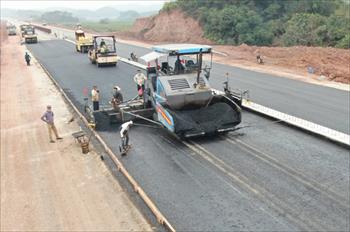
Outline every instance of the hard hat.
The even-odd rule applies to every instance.
[[[122,89],[118,86],[116,85],[115,84],[114,89],[115,89],[119,91]]]

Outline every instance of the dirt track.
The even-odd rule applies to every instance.
[[[75,143],[71,133],[80,130],[76,122],[66,123],[71,116],[62,98],[36,63],[27,68],[24,61],[24,55],[25,47],[19,45],[19,38],[15,35],[2,43],[1,58],[1,227],[1,231],[71,231],[75,230],[104,231],[120,231],[133,230],[142,231],[151,230],[150,226],[133,204],[95,152],[83,155],[79,146]],[[48,134],[46,126],[39,118],[44,111],[47,104],[52,104],[55,115],[57,128],[63,140],[52,144],[48,142]]]

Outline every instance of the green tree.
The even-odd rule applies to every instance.
[[[346,37],[350,32],[350,24],[348,19],[334,15],[332,15],[332,16],[328,18],[325,26],[326,28],[326,34],[324,38],[324,42],[329,46],[335,46],[340,41]]]
[[[270,30],[263,30],[264,27],[262,23],[262,18],[254,11],[250,10],[246,7],[242,7],[230,6],[231,7],[226,7],[221,10],[216,10],[209,12],[206,16],[204,29],[207,36],[212,39],[221,43],[238,44],[246,43],[247,44],[257,44],[262,45],[271,43],[273,34]]]
[[[72,16],[72,13],[61,11],[55,11],[51,12],[47,12],[43,14],[42,13],[41,20],[43,21],[51,23],[72,23],[77,22],[80,20],[77,18]]]
[[[323,38],[320,37],[320,33],[322,33],[324,28],[320,27],[325,24],[325,19],[323,16],[316,14],[302,13],[298,13],[293,16],[287,23],[286,31],[282,38],[283,42],[285,46],[302,45],[310,46],[311,45],[315,45],[319,46],[322,45]]]
[[[339,41],[337,42],[336,47],[339,48],[345,48],[349,49],[350,47],[350,36],[349,32],[346,36]]]
[[[337,7],[340,1],[342,0],[288,0],[286,1],[282,1],[280,2],[284,2],[284,8],[286,11],[286,13],[292,15],[296,13],[302,13],[319,14],[324,16],[328,16],[332,14]]]
[[[102,18],[104,19],[100,19],[99,22],[101,24],[108,24],[110,22],[109,18]]]
[[[206,37],[221,44],[238,44],[245,43],[255,45],[287,45],[330,46],[347,47],[350,30],[349,28],[350,22],[350,0],[177,0],[164,5],[164,10],[180,9],[192,17],[198,20],[203,27]]]

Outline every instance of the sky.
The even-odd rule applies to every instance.
[[[112,1],[55,1],[5,1],[1,0],[1,8],[19,9],[30,10],[28,9],[39,10],[44,10],[48,8],[56,7],[60,8],[62,7],[66,8],[79,9],[85,9],[92,10],[107,6],[115,7],[120,10],[127,10],[146,11],[159,10],[165,2],[170,0],[145,0],[141,1],[137,0],[133,1],[134,0],[124,1],[120,0]],[[137,7],[135,10],[135,5]]]

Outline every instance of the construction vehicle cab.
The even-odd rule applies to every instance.
[[[89,49],[93,48],[93,42],[91,37],[87,37],[85,36],[85,32],[80,28],[75,31],[76,49],[77,52],[86,53],[90,50]]]
[[[35,27],[33,25],[25,24],[20,26],[21,30],[21,34],[23,39],[25,43],[36,43],[38,42],[37,35],[35,33]]]
[[[209,82],[211,64],[203,66],[203,55],[207,55],[212,56],[212,48],[206,45],[188,44],[170,44],[152,47],[154,51],[140,58],[148,64],[146,87],[144,94],[144,100],[145,106],[154,108],[155,112],[153,116],[154,120],[159,122],[170,131],[180,137],[184,138],[215,134],[234,130],[236,125],[241,122],[241,109],[239,103],[241,99],[233,99],[224,93],[217,93],[210,87]]]
[[[24,36],[24,32],[25,28],[29,25],[25,24],[21,24],[23,25],[20,25],[20,31],[22,38]]]
[[[117,56],[115,42],[115,37],[113,36],[93,36],[93,45],[91,49],[89,50],[88,55],[90,60],[92,64],[97,64],[98,67],[106,65],[109,65],[116,66],[117,62]]]
[[[7,27],[7,31],[9,36],[16,35],[17,31],[16,30],[16,26],[11,24],[12,25],[8,25]]]

